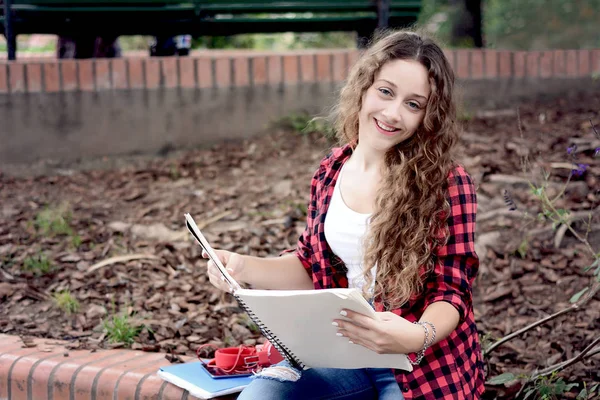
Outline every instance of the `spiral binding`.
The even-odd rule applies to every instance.
[[[290,351],[288,347],[283,344],[260,320],[241,298],[234,294],[234,296],[242,308],[256,325],[261,332],[266,338],[293,367],[302,370],[306,369],[306,366],[296,357],[294,353]]]

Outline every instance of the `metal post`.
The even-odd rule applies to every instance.
[[[377,29],[380,30],[387,29],[389,25],[390,4],[390,0],[378,0],[377,4],[378,8],[378,18]]]
[[[16,60],[16,38],[14,34],[12,23],[12,15],[11,4],[12,0],[4,0],[5,30],[5,36],[7,41],[8,53],[8,60]]]

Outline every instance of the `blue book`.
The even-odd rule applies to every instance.
[[[186,390],[193,396],[203,399],[208,399],[229,394],[240,392],[251,382],[252,376],[242,376],[238,377],[234,376],[223,378],[214,378],[206,371],[201,362],[197,361],[168,366],[160,368],[157,374],[162,379]]]

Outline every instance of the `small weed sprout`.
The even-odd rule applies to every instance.
[[[110,343],[123,343],[127,345],[131,345],[142,330],[144,326],[138,326],[133,323],[128,315],[122,312],[120,315],[115,314],[106,321],[103,322],[103,328]]]
[[[53,295],[53,299],[57,307],[63,311],[66,315],[70,315],[78,312],[80,308],[80,305],[78,301],[68,290],[64,290]]]
[[[33,272],[37,276],[45,275],[50,272],[54,269],[51,263],[45,254],[39,253],[38,255],[30,257],[25,258],[23,264],[24,270],[29,272]]]
[[[77,249],[82,243],[81,237],[74,231],[70,225],[72,219],[72,215],[69,209],[69,206],[66,202],[56,207],[47,207],[37,214],[34,221],[34,226],[39,234],[46,237],[67,236],[71,239],[71,245]]]

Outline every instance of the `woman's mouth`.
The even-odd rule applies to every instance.
[[[401,129],[399,129],[394,127],[386,124],[374,118],[376,128],[377,128],[379,132],[387,136],[392,136],[397,132]]]

